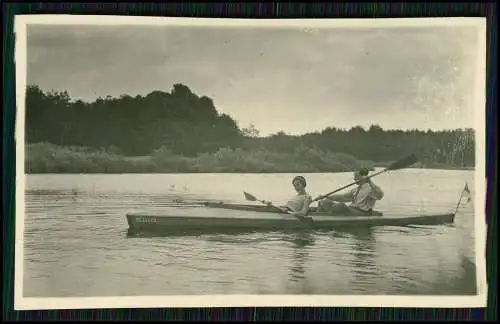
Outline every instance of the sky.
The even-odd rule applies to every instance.
[[[476,27],[466,26],[445,27],[357,28],[269,28],[197,26],[29,25],[27,29],[27,84],[38,84],[43,90],[66,90],[74,100],[94,101],[98,96],[145,95],[156,90],[170,92],[174,83],[184,83],[196,94],[212,98],[218,111],[234,118],[240,127],[247,127],[252,123],[263,136],[282,131],[289,134],[300,134],[321,130],[327,127],[350,128],[357,125],[368,127],[372,124],[377,124],[386,129],[450,129],[474,126],[474,113],[478,51],[478,33]]]

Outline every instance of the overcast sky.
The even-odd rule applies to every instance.
[[[97,96],[144,95],[154,90],[170,91],[174,83],[184,83],[200,96],[205,95],[212,98],[218,111],[231,115],[242,128],[252,123],[265,135],[282,130],[290,134],[299,134],[328,127],[349,128],[356,125],[367,126],[373,123],[386,128],[401,128],[438,129],[464,127],[474,127],[474,95],[478,37],[477,29],[473,27],[450,27],[355,29],[336,28],[326,29],[294,29],[157,26],[28,26],[28,84],[37,84],[43,89],[67,90],[72,98],[93,101]]]

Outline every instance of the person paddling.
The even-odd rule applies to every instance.
[[[324,199],[319,199],[318,204],[318,211],[323,211],[328,212],[331,214],[354,215],[368,215],[379,214],[373,210],[373,209],[377,200],[381,200],[385,194],[380,187],[374,184],[372,180],[367,177],[370,170],[363,168],[354,173],[354,180],[358,183],[357,187],[344,194],[337,194],[326,197],[317,197]],[[352,203],[350,205],[346,205],[347,201]]]
[[[289,200],[287,202],[284,206],[279,206],[282,208],[288,210],[290,214],[297,216],[306,216],[309,210],[309,207],[312,202],[312,197],[307,193],[305,189],[307,185],[305,178],[302,176],[297,176],[292,179],[292,184],[294,188],[297,193],[297,195],[293,197]],[[271,202],[265,202],[270,206]]]

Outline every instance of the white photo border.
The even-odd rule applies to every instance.
[[[87,15],[17,15],[14,22],[15,40],[16,98],[16,125],[15,129],[16,151],[16,164],[15,195],[16,199],[15,242],[14,310],[86,309],[123,308],[143,308],[255,307],[393,307],[455,308],[486,307],[487,293],[486,270],[486,217],[485,213],[486,193],[485,155],[486,65],[486,18],[404,18],[370,19],[270,19],[263,20],[251,19],[191,18],[120,16]],[[476,137],[475,199],[475,243],[478,296],[423,296],[303,295],[198,295],[176,296],[97,297],[75,298],[25,298],[23,294],[24,254],[23,237],[24,233],[25,187],[24,159],[25,139],[25,97],[27,66],[27,42],[26,27],[33,24],[48,25],[113,25],[142,26],[146,25],[197,26],[252,27],[292,28],[296,27],[333,28],[385,28],[416,27],[421,28],[445,26],[477,26],[480,53],[475,83],[476,87],[475,125]]]

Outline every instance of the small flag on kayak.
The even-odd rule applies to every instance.
[[[467,198],[466,204],[467,202],[468,204],[471,200],[472,196],[469,188],[467,183],[466,183],[464,188],[461,193],[460,197],[455,210],[455,215],[457,211],[463,200],[464,194]]]
[[[465,184],[464,193],[466,194],[467,198],[467,202],[470,202],[471,200],[471,193],[467,183]]]

